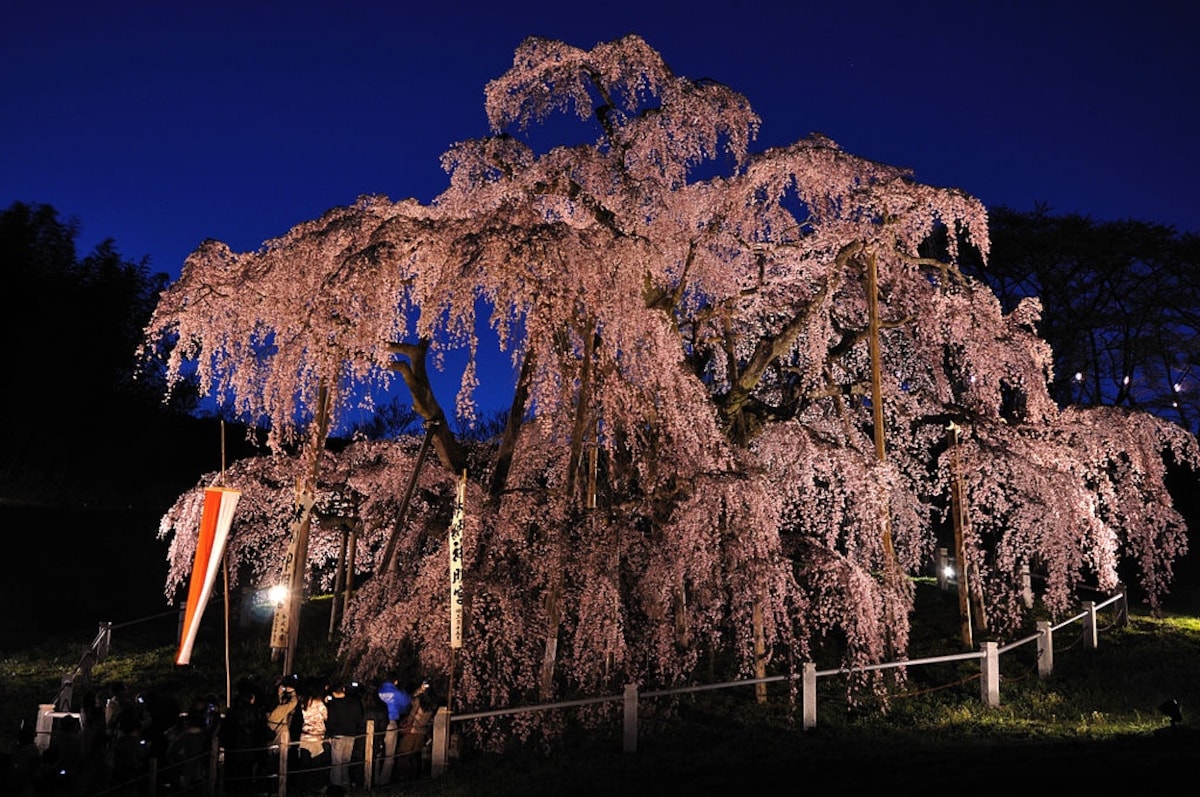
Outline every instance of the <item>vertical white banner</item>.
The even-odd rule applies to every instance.
[[[466,471],[464,470],[457,486],[454,510],[449,530],[450,594],[450,645],[452,649],[462,648],[462,614],[464,598],[462,570],[463,558],[463,544],[462,544],[466,482]]]
[[[297,563],[297,549],[300,529],[315,502],[315,496],[307,490],[301,489],[297,494],[289,529],[291,536],[279,583],[280,586],[287,588],[288,592],[276,604],[272,628],[270,646],[274,649],[287,649],[289,642],[291,591],[295,577],[296,566],[303,567],[303,563]]]

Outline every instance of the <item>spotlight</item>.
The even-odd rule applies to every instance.
[[[943,576],[947,579],[954,579],[956,575],[955,567],[946,565],[943,570]]]
[[[268,591],[268,599],[272,604],[280,605],[284,603],[288,597],[289,591],[287,586],[283,585],[273,585]]]
[[[1168,699],[1159,706],[1159,710],[1165,715],[1170,718],[1172,727],[1182,722],[1183,720],[1181,707],[1177,699]]]

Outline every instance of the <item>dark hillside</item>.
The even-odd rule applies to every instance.
[[[177,498],[203,475],[221,468],[221,433],[219,420],[150,412],[142,421],[119,430],[99,429],[91,438],[94,444],[60,456],[57,468],[49,451],[41,459],[44,467],[27,469],[0,483],[0,531],[7,548],[10,567],[0,586],[0,651],[22,646],[60,631],[93,633],[100,621],[122,622],[151,615],[169,608],[162,591],[166,570],[166,544],[157,538],[159,519]],[[253,452],[241,429],[226,429],[227,462]]]

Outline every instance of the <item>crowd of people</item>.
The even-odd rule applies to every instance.
[[[374,685],[328,678],[291,675],[266,690],[251,678],[239,681],[230,706],[222,713],[215,695],[204,695],[185,708],[173,699],[157,694],[130,694],[123,683],[111,683],[106,699],[90,692],[82,697],[78,709],[58,718],[46,749],[38,745],[34,725],[23,723],[3,784],[5,793],[20,797],[74,797],[102,792],[118,795],[146,796],[150,761],[155,760],[156,780],[178,794],[200,793],[211,774],[214,743],[224,752],[221,774],[225,794],[253,795],[275,794],[284,744],[289,794],[343,797],[350,789],[365,787],[368,744],[373,762],[373,788],[420,777],[439,701],[427,681],[403,681],[395,674]],[[373,732],[368,739],[368,719]]]

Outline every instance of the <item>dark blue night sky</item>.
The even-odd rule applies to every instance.
[[[1137,218],[1200,231],[1200,151],[1197,147],[1200,6],[1177,2],[1032,2],[836,3],[626,2],[587,3],[229,2],[77,2],[13,3],[0,30],[0,202],[45,202],[82,223],[81,250],[111,236],[124,256],[175,276],[188,253],[209,236],[248,251],[296,224],[367,193],[429,200],[445,186],[438,158],[451,142],[486,134],[483,85],[506,70],[522,38],[540,34],[585,47],[632,32],[642,35],[680,74],[717,79],[746,94],[764,119],[759,145],[783,144],[819,130],[855,154],[913,169],[919,181],[962,188],[988,204],[1028,210],[1037,202],[1100,219]]]

